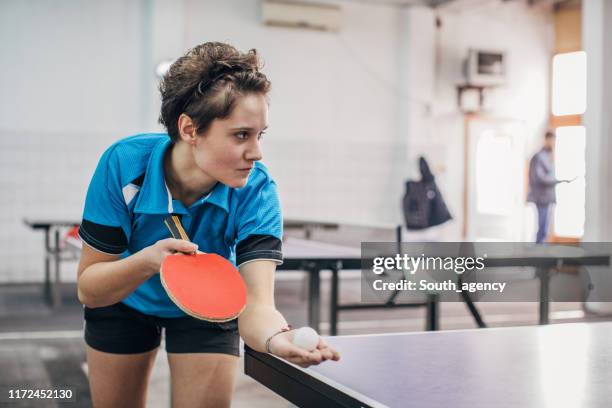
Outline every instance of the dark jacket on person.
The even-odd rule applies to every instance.
[[[530,161],[529,170],[529,189],[527,199],[528,202],[532,202],[538,204],[549,204],[556,203],[555,185],[560,182],[556,178],[554,172],[554,167],[552,151],[543,148],[534,155]]]

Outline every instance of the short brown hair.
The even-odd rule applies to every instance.
[[[260,93],[267,94],[270,90],[271,83],[264,74],[260,72],[261,64],[256,50],[252,49],[245,53],[228,44],[217,42],[208,42],[196,46],[174,62],[159,84],[162,102],[159,123],[165,126],[173,142],[177,141],[179,136],[178,119],[183,112],[191,117],[196,124],[198,133],[206,131],[214,119],[229,117],[238,98],[249,93]]]

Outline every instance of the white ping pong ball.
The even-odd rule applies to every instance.
[[[301,348],[306,350],[311,351],[315,350],[319,341],[319,336],[317,332],[313,329],[309,327],[303,327],[298,329],[294,330],[293,337],[293,344]]]

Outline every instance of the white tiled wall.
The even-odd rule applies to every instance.
[[[0,217],[3,227],[0,231],[0,243],[5,261],[0,270],[0,281],[21,281],[40,280],[43,275],[43,233],[30,230],[23,222],[24,219],[43,219],[78,220],[82,210],[82,205],[87,186],[99,155],[112,138],[107,135],[87,133],[37,133],[21,131],[2,132],[0,140],[0,188],[2,192],[1,213]],[[69,279],[73,272],[67,263],[65,276]]]

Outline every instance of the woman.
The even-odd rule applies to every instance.
[[[78,295],[85,308],[85,336],[92,399],[96,407],[144,407],[147,384],[163,328],[171,373],[173,407],[229,406],[237,369],[239,334],[252,349],[272,353],[305,367],[326,360],[339,360],[339,353],[322,341],[312,353],[292,345],[292,334],[284,318],[275,308],[273,296],[275,265],[281,262],[282,218],[275,184],[262,163],[261,138],[267,126],[269,80],[259,70],[259,61],[255,49],[243,54],[228,44],[206,43],[194,48],[172,65],[160,84],[162,100],[160,121],[167,129],[167,134],[137,135],[117,142],[103,154],[89,186],[80,233],[84,244],[78,270]],[[247,286],[247,306],[238,319],[228,323],[209,323],[187,316],[172,303],[161,286],[158,272],[165,257],[174,252],[193,252],[196,248],[221,255],[236,262]],[[171,238],[162,220],[170,214],[178,214],[193,243]]]

